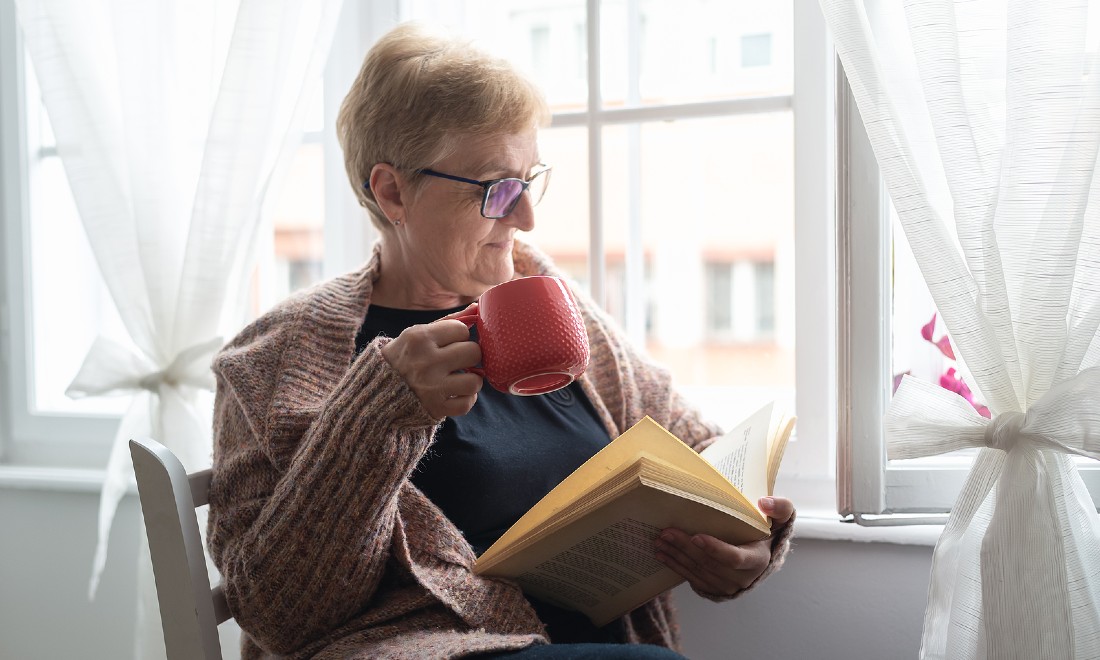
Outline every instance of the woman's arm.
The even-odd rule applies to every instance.
[[[382,339],[371,343],[317,410],[289,459],[279,459],[280,449],[260,430],[271,420],[253,420],[242,398],[246,388],[239,370],[215,368],[219,380],[215,411],[215,465],[210,498],[209,543],[224,580],[227,599],[240,625],[261,647],[279,654],[289,653],[344,622],[365,607],[376,590],[388,558],[399,489],[428,447],[438,421],[427,414],[412,391],[381,355]],[[288,413],[272,408],[266,417]]]

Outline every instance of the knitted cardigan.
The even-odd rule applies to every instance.
[[[410,474],[432,443],[441,420],[431,417],[405,382],[380,354],[388,338],[375,338],[357,358],[353,343],[381,269],[378,246],[364,269],[321,284],[291,298],[247,327],[216,357],[213,366],[217,381],[214,426],[215,445],[208,528],[210,549],[223,578],[228,605],[242,630],[242,658],[450,658],[482,652],[510,650],[549,641],[535,612],[515,583],[473,575],[474,553],[459,530],[409,481]],[[697,450],[718,434],[670,386],[670,375],[638,354],[590,299],[575,290],[590,340],[591,362],[580,382],[612,439],[647,414]],[[677,648],[680,640],[668,592],[622,618],[627,641]],[[517,241],[513,256],[517,275],[559,274],[545,256]],[[780,567],[788,547],[789,525],[774,531],[769,574]]]

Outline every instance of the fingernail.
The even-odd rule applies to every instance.
[[[674,539],[672,534],[669,532],[663,532],[660,536],[661,540],[671,543]]]
[[[692,540],[693,544],[701,548],[705,548],[706,545],[703,539],[699,536],[695,536]]]
[[[774,509],[775,501],[773,497],[763,497],[760,501],[761,508],[770,511]]]

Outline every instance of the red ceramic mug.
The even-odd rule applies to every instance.
[[[583,373],[589,362],[588,336],[580,313],[572,294],[559,278],[547,276],[531,276],[505,282],[489,289],[480,297],[477,311],[457,318],[473,329],[482,351],[481,365],[467,370],[482,375],[496,390],[517,395],[545,394],[567,386]]]

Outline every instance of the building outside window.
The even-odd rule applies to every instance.
[[[770,66],[772,59],[772,34],[753,34],[743,35],[740,40],[741,48],[741,66],[745,68]]]

